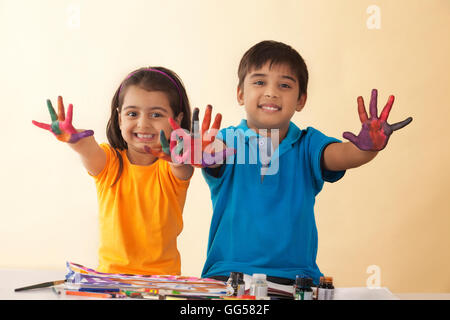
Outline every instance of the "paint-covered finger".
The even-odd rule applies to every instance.
[[[364,101],[362,96],[359,96],[357,99],[358,108],[358,112],[361,123],[363,123],[367,121],[368,119],[367,113],[365,107]]]
[[[67,111],[67,114],[66,119],[67,123],[72,124],[73,114],[73,104],[69,104]]]
[[[94,131],[92,130],[84,130],[86,131],[79,132],[72,134],[71,133],[70,140],[67,142],[71,143],[75,143],[84,138],[94,135]]]
[[[160,142],[163,152],[167,154],[171,154],[170,153],[171,146],[170,146],[168,141],[163,130],[160,130]]]
[[[370,117],[375,119],[376,117],[377,119],[377,89],[373,89],[371,94],[370,107]]]
[[[380,120],[385,121],[386,121],[388,117],[395,99],[393,95],[390,95],[388,99],[387,103],[383,109],[383,110],[380,116]]]
[[[65,112],[63,103],[63,99],[62,96],[58,96],[58,120],[62,122],[65,120]]]
[[[348,132],[344,132],[343,135],[344,138],[350,141],[354,144],[357,145],[358,141],[358,137],[353,134],[354,133]]]
[[[203,135],[208,130],[210,126],[212,110],[212,106],[211,105],[207,105],[204,117],[202,123],[201,134]]]
[[[34,120],[32,120],[32,123],[36,126],[42,129],[49,130],[47,131],[52,131],[51,129],[51,125],[49,124],[38,122]]]
[[[407,125],[411,122],[412,122],[413,118],[412,117],[408,117],[408,118],[400,122],[393,124],[390,126],[393,131],[399,130]]]
[[[50,100],[48,98],[47,100],[47,104],[48,110],[50,114],[52,122],[57,121],[58,119],[58,117],[54,109]]]
[[[169,120],[168,118],[169,123],[174,131],[175,130],[182,128],[180,126],[173,118],[169,117]]]
[[[191,132],[195,134],[199,133],[199,108],[195,108],[193,112],[192,119],[191,128]]]
[[[145,145],[144,148],[145,152],[151,154],[156,157],[158,157],[160,154],[160,152],[149,147]]]
[[[215,117],[215,119],[211,128],[212,129],[219,130],[221,125],[222,117],[221,113],[217,113]]]

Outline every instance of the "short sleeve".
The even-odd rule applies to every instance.
[[[309,126],[306,130],[310,131],[308,144],[311,164],[313,171],[314,178],[318,191],[320,191],[322,187],[324,182],[335,182],[341,179],[344,175],[346,170],[338,171],[323,170],[321,161],[323,152],[328,145],[332,143],[340,143],[341,141],[335,138],[329,137],[317,130]]]
[[[161,163],[164,169],[163,170],[167,172],[168,179],[175,189],[176,190],[184,190],[188,189],[190,182],[191,179],[193,175],[188,179],[187,180],[183,180],[178,178],[174,175],[168,162],[164,160],[159,159],[156,161],[161,161]]]

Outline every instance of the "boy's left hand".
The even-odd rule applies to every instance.
[[[370,118],[368,118],[363,99],[361,96],[357,98],[359,116],[362,124],[362,128],[358,136],[356,136],[350,132],[344,132],[343,137],[349,140],[360,149],[364,151],[379,151],[385,148],[392,132],[402,128],[409,124],[412,120],[412,116],[400,122],[391,125],[386,122],[394,101],[394,96],[391,95],[379,118],[377,115],[377,90],[373,88],[370,103]]]

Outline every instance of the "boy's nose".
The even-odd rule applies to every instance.
[[[273,86],[267,86],[265,90],[264,95],[269,98],[276,97],[278,97],[278,92],[277,88],[276,88]]]

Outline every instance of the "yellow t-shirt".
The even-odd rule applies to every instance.
[[[112,273],[147,274],[166,274],[179,275],[181,271],[180,255],[177,249],[177,237],[183,229],[182,212],[190,180],[180,180],[173,175],[168,162],[159,159],[149,166],[134,165],[130,163],[126,154],[126,150],[119,151],[123,159],[123,171],[117,183],[112,187],[119,170],[119,160],[114,150],[107,144],[99,145],[106,152],[106,166],[95,178],[99,208],[100,242],[98,271]]]

